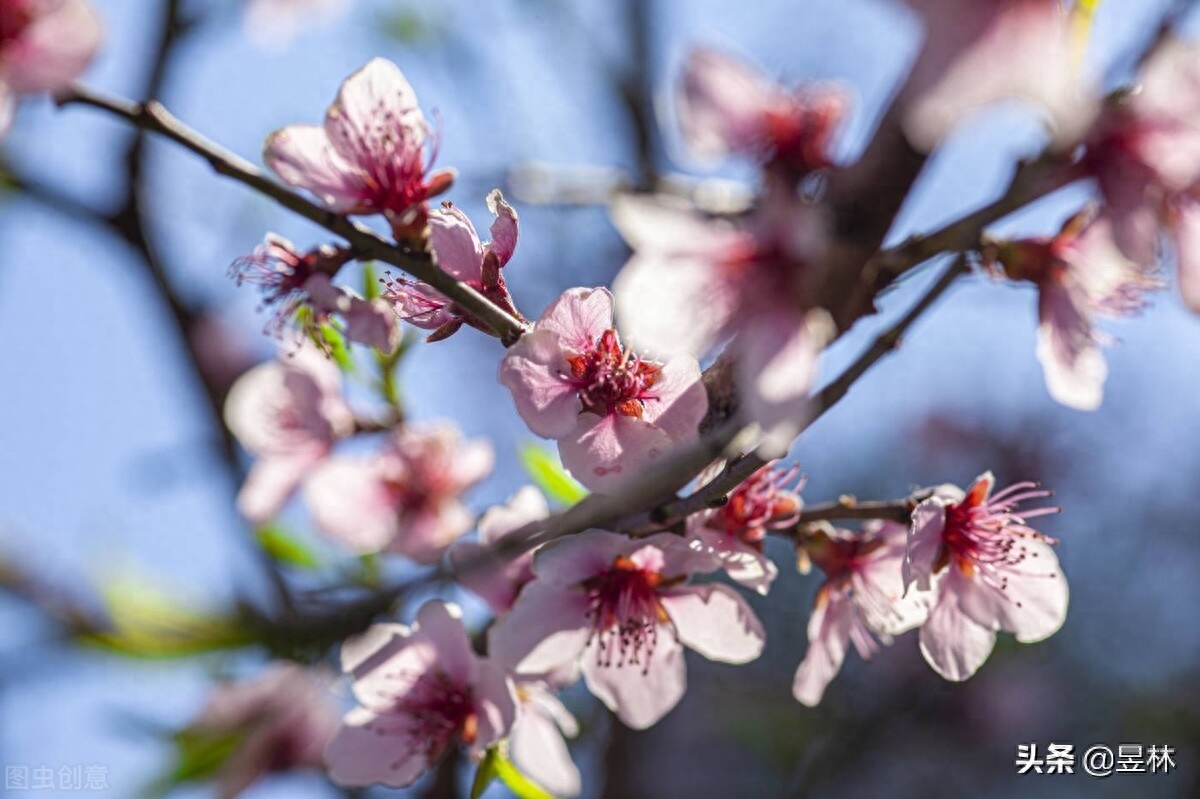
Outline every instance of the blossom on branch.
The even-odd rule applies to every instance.
[[[226,424],[245,449],[257,458],[238,495],[238,510],[253,524],[262,524],[275,516],[315,465],[328,455],[335,442],[353,431],[355,423],[353,414],[343,398],[340,372],[332,362],[311,345],[303,344],[289,355],[251,369],[234,384],[227,397],[224,412]]]
[[[494,189],[487,197],[488,208],[496,217],[490,229],[492,240],[483,245],[469,218],[458,208],[449,204],[429,214],[430,243],[439,267],[457,279],[473,287],[499,307],[517,318],[521,318],[514,305],[501,270],[511,258],[516,248],[519,230],[517,212],[507,203],[499,189]],[[449,337],[465,322],[486,331],[491,329],[428,284],[403,277],[385,279],[386,296],[401,318],[420,328],[432,330],[427,340],[433,341]]]
[[[342,645],[341,659],[359,705],[348,713],[325,754],[331,778],[344,786],[361,786],[378,783],[393,787],[407,787],[439,760],[450,746],[461,743],[476,759],[507,735],[517,716],[513,686],[498,663],[475,655],[457,607],[433,600],[422,606],[412,627],[395,624],[378,624]]]
[[[294,125],[275,132],[265,141],[264,158],[267,164],[285,183],[310,191],[335,212],[346,214],[384,214],[398,234],[424,227],[424,202],[449,188],[454,176],[450,169],[429,173],[425,149],[431,141],[430,129],[418,105],[416,95],[397,66],[378,57],[345,80],[335,102],[328,109],[323,125]]]
[[[917,592],[906,594],[901,570],[907,545],[908,527],[892,521],[874,520],[863,525],[862,531],[858,534],[826,525],[805,537],[800,547],[808,558],[827,575],[817,592],[808,626],[809,647],[794,677],[793,692],[796,699],[807,706],[818,705],[827,686],[841,668],[849,645],[853,645],[863,659],[868,659],[878,650],[879,642],[890,644],[893,636],[918,627],[925,621],[928,611],[927,596]]]
[[[236,737],[237,745],[214,773],[219,799],[233,799],[264,775],[297,769],[320,768],[324,765],[323,751],[336,732],[338,720],[326,677],[296,664],[280,662],[271,665],[264,673],[249,681],[221,683],[211,694],[199,716],[183,730],[179,737],[197,741],[221,741]]]
[[[1093,316],[1126,316],[1138,312],[1144,305],[1143,293],[1163,287],[1156,274],[1129,260],[1115,244],[1112,221],[1106,216],[1094,217],[1088,210],[1071,217],[1055,237],[988,243],[983,250],[988,264],[999,264],[1008,278],[1032,281],[1039,289],[1039,319],[1037,353],[1044,370],[1047,389],[1056,401],[1079,410],[1094,410],[1101,404],[1107,368],[1101,347],[1108,339],[1094,328]]]
[[[305,334],[313,339],[317,324],[325,324],[333,313],[340,315],[344,323],[346,338],[391,353],[400,341],[395,315],[383,300],[364,300],[345,287],[334,285],[330,280],[352,256],[347,249],[323,246],[301,254],[289,240],[269,233],[252,254],[235,260],[229,271],[239,286],[246,283],[262,287],[263,308],[273,307],[276,315],[266,328],[281,338],[287,325],[299,322]]]
[[[847,103],[843,92],[828,88],[786,89],[739,60],[713,49],[697,48],[688,53],[676,97],[676,111],[682,135],[691,153],[704,160],[715,160],[736,154],[768,162],[780,162],[801,175],[830,165],[830,147],[834,133],[844,114]]]
[[[101,23],[86,0],[0,0],[0,137],[8,130],[14,116],[16,96],[44,92],[54,92],[67,88],[91,62],[100,46],[103,34]]]
[[[726,502],[720,508],[692,515],[688,521],[688,536],[719,559],[724,569],[732,580],[765,596],[779,571],[764,552],[764,546],[768,532],[796,525],[803,503],[799,495],[799,484],[794,490],[787,487],[796,482],[798,467],[785,470],[768,464],[757,471],[730,493]],[[720,472],[713,467],[696,480],[701,487]]]
[[[707,410],[707,398],[696,359],[683,354],[663,362],[644,359],[623,345],[613,325],[613,297],[606,289],[570,289],[553,302],[529,332],[508,350],[499,367],[499,379],[511,392],[519,414],[536,435],[557,439],[563,465],[588,489],[607,493],[624,481],[635,479],[647,465],[681,444],[697,440],[699,424]]]
[[[947,680],[962,681],[975,673],[993,650],[997,629],[1012,633],[1020,643],[1041,642],[1057,631],[1065,620],[1069,590],[1052,545],[1057,542],[1027,525],[1031,518],[1058,512],[1058,508],[1044,507],[1022,512],[1017,507],[1024,501],[1050,496],[1031,482],[1017,483],[993,495],[994,478],[990,472],[979,477],[966,492],[953,485],[941,486],[915,509],[903,567],[904,585],[934,592],[930,613],[920,632],[920,648],[927,662]]]
[[[523,588],[513,608],[496,622],[489,634],[489,653],[517,672],[535,674],[580,667],[589,690],[631,727],[641,729],[651,726],[676,705],[687,687],[682,647],[687,646],[713,661],[740,664],[756,659],[764,646],[765,632],[747,602],[730,587],[714,583],[693,586],[686,581],[693,574],[714,572],[720,565],[710,554],[692,549],[681,537],[663,533],[638,540],[600,530],[591,530],[544,547],[534,558],[535,579]]]
[[[818,356],[835,332],[828,314],[814,306],[814,289],[828,236],[822,209],[777,186],[762,198],[759,208],[739,224],[703,218],[690,209],[666,199],[619,198],[613,205],[613,221],[635,252],[613,283],[624,325],[634,343],[657,352],[700,354],[727,340],[742,404],[748,419],[758,423],[784,445],[803,426]]]
[[[436,562],[448,546],[471,529],[474,517],[460,499],[463,492],[490,474],[494,460],[492,446],[484,440],[462,441],[460,431],[451,423],[436,423],[425,426],[405,425],[392,432],[379,453],[363,456],[339,456],[326,459],[305,482],[305,499],[317,529],[357,553],[364,554],[384,551],[401,554],[423,564]]]
[[[533,579],[532,562],[534,555],[533,550],[507,555],[493,554],[493,549],[503,545],[508,535],[531,523],[547,518],[550,512],[545,498],[535,486],[524,486],[513,495],[506,504],[489,508],[478,521],[479,541],[459,541],[449,552],[450,563],[459,582],[485,601],[493,612],[498,615],[510,609],[522,587]]]
[[[1160,236],[1165,233],[1174,245],[1181,295],[1192,311],[1200,311],[1200,48],[1171,38],[1149,56],[1134,90],[1114,96],[1096,123],[1083,164],[1098,182],[1105,201],[1105,212],[1112,220],[1117,244],[1128,257],[1147,268],[1158,261]]]

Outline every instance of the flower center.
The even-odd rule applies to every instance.
[[[799,470],[795,466],[787,470],[772,468],[768,466],[757,471],[731,494],[728,501],[715,515],[716,527],[723,530],[730,536],[760,548],[769,528],[785,527],[795,522],[801,506],[800,500],[795,492],[784,490],[784,486],[793,481]]]
[[[644,673],[648,670],[650,659],[657,641],[659,625],[670,621],[659,597],[659,589],[669,582],[661,573],[638,565],[630,557],[617,556],[608,570],[584,582],[590,603],[588,615],[593,627],[592,636],[598,643],[597,656],[599,666],[641,665]]]
[[[644,361],[630,351],[623,350],[617,332],[610,328],[601,335],[592,349],[567,359],[571,369],[570,383],[574,386],[583,405],[583,411],[603,416],[614,414],[637,418],[642,418],[645,401],[657,399],[651,390],[661,374],[662,365],[656,362]]]
[[[33,19],[31,4],[25,0],[9,0],[0,4],[0,48],[18,39]]]
[[[439,758],[446,748],[457,739],[470,745],[476,737],[478,720],[474,710],[473,698],[469,689],[453,680],[441,671],[431,671],[422,676],[405,696],[398,700],[393,711],[401,726],[389,731],[406,739],[403,749],[407,752],[421,751],[430,762]],[[382,727],[376,727],[377,734],[386,735],[390,732]]]

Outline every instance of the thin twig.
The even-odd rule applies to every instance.
[[[331,211],[282,186],[248,161],[210,141],[181,122],[156,101],[141,103],[106,96],[80,85],[76,85],[58,97],[59,106],[78,104],[98,109],[125,120],[138,128],[167,137],[206,160],[217,173],[238,181],[345,239],[360,258],[379,260],[399,268],[434,287],[491,328],[505,344],[515,342],[526,330],[525,324],[491,302],[468,284],[457,280],[436,265],[434,258],[429,253],[404,250],[361,225]]]

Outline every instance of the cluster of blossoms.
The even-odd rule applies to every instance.
[[[949,484],[915,492],[894,513],[846,530],[806,517],[797,470],[769,462],[714,504],[667,522],[587,530],[542,543],[552,509],[533,486],[475,519],[462,496],[494,467],[490,443],[464,440],[450,423],[378,422],[355,411],[344,392],[342,368],[321,349],[328,336],[370,347],[390,369],[403,321],[442,341],[465,326],[496,334],[475,297],[514,324],[497,375],[531,433],[556,442],[564,468],[590,492],[616,496],[695,443],[712,415],[732,416],[771,458],[785,450],[809,421],[818,357],[839,330],[827,291],[846,245],[829,188],[840,170],[834,151],[848,96],[839,86],[783,87],[729,55],[698,48],[686,57],[675,108],[688,149],[701,159],[744,158],[760,167],[756,202],[735,218],[713,216],[667,196],[618,197],[613,222],[634,251],[612,288],[568,288],[532,323],[520,313],[505,277],[520,231],[517,212],[496,189],[485,200],[493,219],[486,242],[457,205],[429,203],[452,186],[454,171],[432,169],[437,141],[410,85],[395,64],[376,58],[346,80],[321,125],[292,125],[268,137],[263,159],[283,183],[309,192],[335,215],[382,217],[396,252],[429,268],[430,280],[390,275],[361,295],[334,280],[362,254],[349,246],[298,247],[274,235],[230,269],[237,282],[259,286],[279,337],[300,333],[285,355],[245,373],[227,395],[226,424],[255,461],[237,499],[251,523],[266,524],[300,493],[317,530],[353,555],[396,554],[426,567],[441,563],[496,616],[487,630],[472,631],[457,606],[435,599],[423,604],[411,625],[377,624],[342,644],[341,661],[357,705],[336,725],[312,693],[313,675],[280,666],[256,682],[221,689],[193,727],[204,734],[252,730],[221,778],[233,794],[266,771],[325,763],[339,784],[409,786],[455,745],[477,759],[502,750],[533,781],[559,796],[582,791],[566,742],[579,727],[556,695],[579,681],[630,728],[648,728],[672,710],[686,693],[685,648],[718,663],[745,664],[763,653],[767,633],[736,585],[767,597],[780,572],[765,550],[771,535],[791,541],[801,562],[822,572],[792,693],[804,705],[817,705],[853,645],[863,659],[914,629],[925,661],[946,680],[965,680],[982,667],[1002,630],[1027,643],[1046,639],[1064,624],[1069,594],[1051,540],[1029,522],[1058,508],[1021,506],[1050,495],[1030,482],[994,492],[990,473],[963,489]],[[1078,77],[1067,24],[1054,0],[904,0],[925,23],[928,39],[889,115],[911,156],[932,153],[971,113],[1003,99],[1033,104],[1048,124],[1048,157],[1062,181],[1092,178],[1101,202],[1072,216],[1055,236],[1012,240],[978,239],[963,253],[993,275],[1034,284],[1039,292],[1038,352],[1051,396],[1074,408],[1098,407],[1106,371],[1095,317],[1133,314],[1164,282],[1157,268],[1162,243],[1172,240],[1185,301],[1200,310],[1196,237],[1200,174],[1200,53],[1171,40],[1145,63],[1139,89],[1102,100]],[[95,41],[52,57],[57,70],[36,70],[44,28],[84,7],[69,0],[0,3],[0,94],[57,88],[82,68]],[[729,386],[707,386],[700,359],[719,353]],[[695,478],[698,491],[720,478],[719,462]],[[731,407],[714,407],[709,390],[730,395]],[[372,450],[344,444],[370,436]]]

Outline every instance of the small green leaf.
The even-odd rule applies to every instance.
[[[487,788],[497,777],[496,762],[499,756],[496,746],[488,749],[483,760],[479,764],[471,787],[470,799],[478,799],[485,792]]]
[[[338,329],[328,324],[318,325],[317,334],[321,339],[315,342],[320,346],[323,344],[326,351],[344,373],[349,373],[353,371],[353,363],[344,337]]]
[[[255,536],[259,545],[267,555],[277,562],[302,569],[314,569],[320,566],[320,561],[314,552],[303,543],[277,525],[269,524],[255,529]]]
[[[244,734],[238,731],[220,734],[204,733],[188,728],[177,733],[174,737],[177,754],[177,763],[171,774],[175,782],[204,780],[215,773],[238,747],[244,738]]]
[[[522,774],[501,752],[500,747],[491,747],[477,769],[470,796],[473,799],[478,799],[497,777],[518,799],[553,799],[553,796],[538,786]]]
[[[381,286],[375,269],[374,262],[368,261],[363,263],[363,283],[364,295],[367,300],[372,300],[378,298],[381,294]]]
[[[587,496],[587,491],[566,472],[553,454],[537,444],[529,444],[522,447],[518,453],[522,464],[532,481],[548,498],[562,505],[573,505]]]

